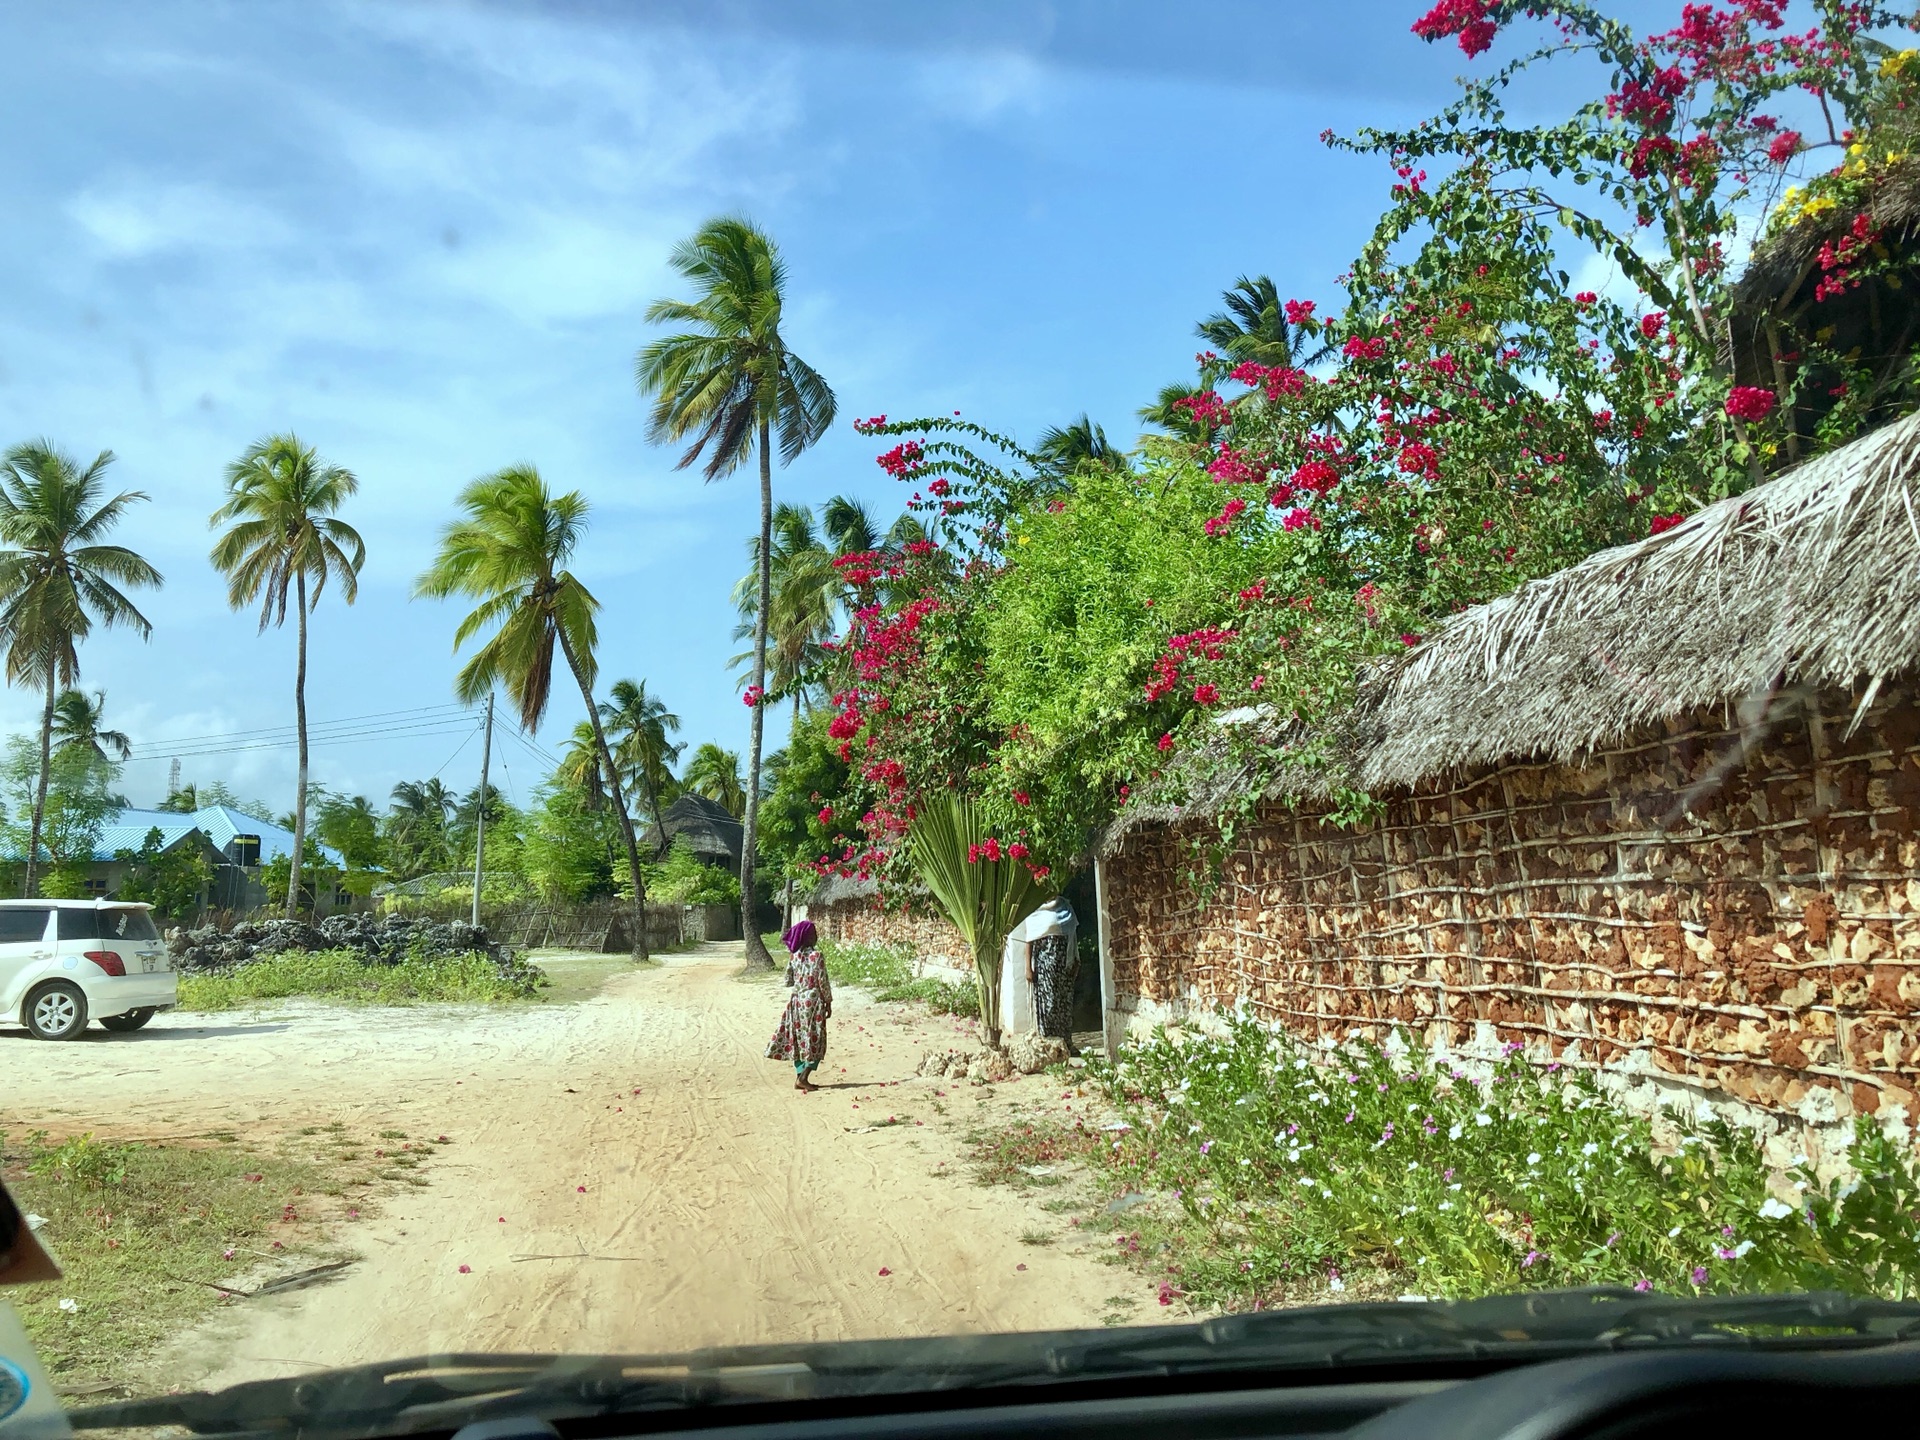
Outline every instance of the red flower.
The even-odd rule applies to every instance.
[[[1652,517],[1649,528],[1650,535],[1658,535],[1679,525],[1687,517],[1679,512],[1667,515]]]
[[[918,442],[909,440],[903,442],[877,458],[877,463],[894,478],[903,478],[913,471],[922,462],[923,450]]]
[[[1236,498],[1227,502],[1221,514],[1209,518],[1203,525],[1205,533],[1210,537],[1216,537],[1229,531],[1233,522],[1247,507],[1247,501]]]
[[[1295,507],[1287,512],[1282,521],[1284,530],[1292,531],[1308,526],[1316,530],[1321,528],[1321,523],[1317,517],[1303,508]]]
[[[1776,402],[1776,394],[1767,388],[1755,386],[1737,386],[1732,388],[1725,403],[1725,412],[1730,416],[1737,419],[1756,422],[1765,419],[1772,411]]]
[[[1498,24],[1487,16],[1488,0],[1439,0],[1436,4],[1412,26],[1413,33],[1425,40],[1431,41],[1450,36],[1457,36],[1460,47],[1469,58],[1476,56],[1490,48]]]
[[[1657,311],[1643,316],[1639,322],[1639,328],[1644,338],[1651,340],[1658,337],[1661,332],[1665,322],[1665,313]]]
[[[1611,426],[1614,416],[1611,410],[1602,409],[1596,412],[1593,417],[1593,425],[1596,430],[1603,431]]]
[[[1298,326],[1306,323],[1314,317],[1315,302],[1310,301],[1290,300],[1285,303],[1284,312],[1288,324]]]
[[[743,702],[747,707],[751,708],[759,704],[764,697],[765,693],[762,687],[750,684],[743,693]]]
[[[1586,291],[1581,291],[1574,296],[1574,300],[1577,305],[1588,306],[1595,304],[1598,298],[1596,292]]]
[[[1231,410],[1215,391],[1208,390],[1191,395],[1173,403],[1174,410],[1186,410],[1195,422],[1209,429],[1229,424],[1232,419]]]
[[[1174,746],[1173,738],[1170,733],[1162,733],[1157,742],[1157,748],[1162,752],[1170,752]]]
[[[1018,860],[1026,858],[1029,852],[1024,843],[1016,841],[1009,844],[1006,852],[1011,859]]]
[[[823,825],[830,823],[833,815],[832,806],[823,806],[818,813],[817,820]]]
[[[1386,349],[1386,340],[1380,337],[1364,338],[1355,336],[1348,339],[1343,346],[1343,353],[1347,358],[1362,360],[1376,360],[1384,356]]]
[[[1203,705],[1210,705],[1218,702],[1218,688],[1209,682],[1197,685],[1193,693],[1193,697],[1196,702]]]
[[[1801,143],[1801,135],[1798,131],[1786,130],[1774,136],[1767,149],[1768,159],[1778,165],[1785,165],[1797,152]]]

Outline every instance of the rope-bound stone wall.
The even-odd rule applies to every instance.
[[[1911,687],[1885,686],[1871,700],[1839,690],[1771,696],[1744,726],[1731,708],[1700,712],[1570,765],[1505,764],[1388,795],[1382,821],[1345,830],[1311,812],[1270,805],[1239,829],[1210,886],[1192,883],[1219,831],[1210,824],[1141,827],[1106,857],[1110,947],[1122,1005],[1163,1017],[1240,1002],[1309,1041],[1406,1029],[1433,1047],[1459,1051],[1518,1041],[1537,1057],[1666,1081],[1820,1126],[1897,1103],[1912,1117],[1920,1081],[1920,713]]]

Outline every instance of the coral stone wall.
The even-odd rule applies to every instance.
[[[1385,819],[1354,830],[1275,805],[1241,826],[1212,893],[1203,898],[1182,877],[1192,864],[1191,831],[1160,827],[1135,830],[1105,859],[1110,945],[1121,1006],[1165,1019],[1239,1001],[1304,1038],[1382,1037],[1397,1026],[1456,1054],[1517,1042],[1538,1058],[1596,1067],[1667,1100],[1688,1092],[1720,1109],[1826,1126],[1897,1104],[1914,1117],[1920,1065],[1920,718],[1913,688],[1887,686],[1848,735],[1861,696],[1834,691],[1773,697],[1767,721],[1742,728],[1737,714],[1701,713],[1572,765],[1511,764],[1384,796]]]
[[[838,943],[873,943],[911,945],[919,961],[940,967],[971,972],[972,964],[967,946],[949,921],[944,918],[882,909],[875,898],[859,897],[840,900],[826,906],[810,906],[807,913],[819,930],[821,938]]]

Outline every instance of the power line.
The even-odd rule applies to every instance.
[[[202,735],[169,737],[136,745],[137,758],[161,758],[178,750],[234,741],[263,741],[281,737],[297,738],[298,725],[284,725]],[[374,722],[391,721],[408,717],[450,719],[457,715],[469,713],[467,707],[456,704],[433,705],[311,722],[308,727],[309,735],[316,736],[341,730],[362,728]]]
[[[428,778],[437,779],[440,775],[462,752],[480,730],[480,725],[477,721],[460,744],[442,765]]]
[[[383,741],[398,736],[417,738],[456,734],[472,722],[452,715],[425,720],[411,724],[378,726],[356,731],[343,731],[308,737],[310,747]],[[285,750],[297,746],[297,735],[225,745],[204,745],[197,748],[178,747],[155,753],[131,756],[129,763],[148,762],[174,758],[199,758],[262,750]]]

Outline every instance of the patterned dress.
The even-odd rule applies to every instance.
[[[1034,976],[1034,999],[1037,1027],[1041,1034],[1071,1041],[1073,1001],[1077,964],[1067,935],[1056,933],[1043,936],[1032,942],[1032,960]]]
[[[787,983],[793,990],[777,1030],[766,1051],[767,1058],[792,1060],[798,1073],[816,1067],[825,1055],[828,1022],[832,1007],[832,989],[823,958],[818,950],[806,950],[792,957],[787,968]]]

